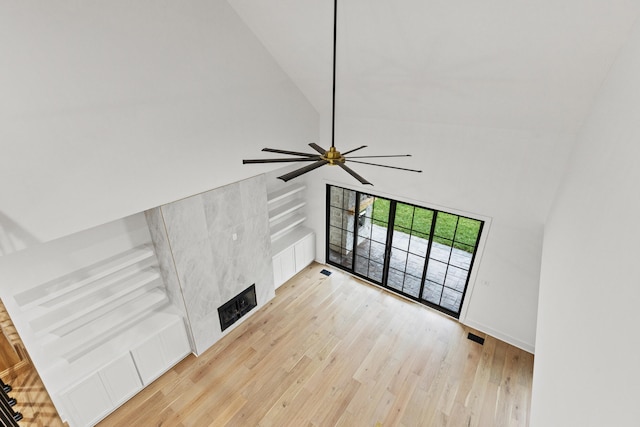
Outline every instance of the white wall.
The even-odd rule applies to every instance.
[[[566,164],[572,142],[570,135],[538,134],[516,130],[429,125],[412,122],[342,119],[336,130],[336,144],[342,151],[365,144],[370,146],[358,153],[364,155],[410,153],[414,157],[402,159],[370,159],[378,162],[425,170],[418,174],[354,164],[350,166],[373,183],[374,187],[362,187],[351,177],[337,168],[325,167],[309,174],[307,181],[310,185],[310,222],[317,232],[317,252],[320,260],[324,259],[324,223],[325,183],[329,181],[427,206],[491,220],[481,258],[476,261],[477,277],[471,283],[463,309],[462,322],[532,352],[535,346],[537,301],[544,221]],[[330,123],[322,123],[322,132],[330,131]],[[330,139],[323,134],[323,145],[330,145]],[[309,179],[314,173],[325,179]]]
[[[640,322],[638,303],[640,299],[640,282],[636,273],[640,252],[640,198],[638,193],[640,148],[640,89],[640,28],[637,24],[631,37],[611,71],[578,140],[578,144],[545,230],[538,318],[538,330],[533,390],[531,423],[533,427],[566,426],[594,427],[605,426],[637,426],[640,418],[640,378],[638,326]]]
[[[258,157],[263,146],[294,148],[301,142],[317,139],[317,114],[227,2],[222,0],[204,0],[137,2],[121,0],[86,2],[64,0],[58,1],[2,2],[0,16],[0,144],[0,254],[5,254],[255,175],[272,168],[259,165],[241,166],[241,158]]]

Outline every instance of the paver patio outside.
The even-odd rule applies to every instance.
[[[472,259],[471,253],[433,241],[431,250],[422,299],[441,306],[454,312],[459,311]],[[425,260],[429,241],[423,238],[394,229],[387,286],[418,299]],[[354,271],[376,282],[382,282],[383,266],[387,228],[372,223],[371,236],[360,236],[356,252]],[[343,255],[335,251],[330,251],[330,257],[332,261],[351,269],[351,253]]]

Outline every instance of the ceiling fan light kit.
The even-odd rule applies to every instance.
[[[313,162],[313,163],[278,177],[280,179],[286,182],[299,176],[325,165],[338,166],[344,170],[364,185],[374,185],[346,165],[347,161],[351,162],[406,171],[421,173],[421,170],[398,167],[356,160],[352,159],[373,158],[406,157],[412,156],[409,154],[366,156],[352,156],[346,157],[346,155],[367,147],[366,144],[342,153],[335,148],[335,111],[336,65],[337,0],[334,0],[334,26],[333,49],[333,83],[332,106],[332,138],[331,146],[328,151],[313,142],[308,145],[319,154],[314,154],[294,151],[266,148],[262,149],[262,151],[288,155],[296,157],[263,159],[244,159],[242,164],[269,163],[300,162]]]

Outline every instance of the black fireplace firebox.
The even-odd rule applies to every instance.
[[[255,287],[255,283],[233,298],[218,308],[219,317],[222,331],[223,331],[229,327],[247,313],[257,306]]]

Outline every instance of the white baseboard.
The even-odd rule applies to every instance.
[[[521,349],[530,353],[535,354],[535,345],[521,341],[509,335],[493,329],[482,324],[471,320],[467,319],[462,323],[465,325],[471,327],[489,335]]]

